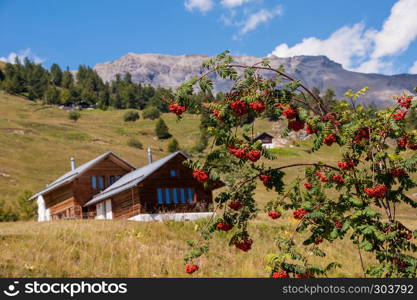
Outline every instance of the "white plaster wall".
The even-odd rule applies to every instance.
[[[213,216],[214,212],[204,212],[200,213],[177,213],[155,214],[139,214],[128,219],[128,220],[139,221],[146,221],[144,222],[153,221],[164,221],[168,220],[181,221],[190,221],[202,218],[205,218]]]
[[[44,199],[42,195],[41,195],[37,197],[38,215],[38,222],[40,222],[47,221],[46,208]]]

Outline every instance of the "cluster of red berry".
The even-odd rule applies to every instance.
[[[388,190],[388,188],[384,185],[380,185],[370,188],[364,188],[364,191],[368,196],[377,198],[381,198],[385,197],[385,195]]]
[[[219,222],[216,226],[216,228],[220,230],[225,232],[230,231],[233,227],[233,225],[226,222]]]
[[[363,128],[359,129],[355,137],[353,142],[356,144],[358,144],[363,141],[368,141],[370,137],[370,132],[368,127]]]
[[[262,181],[265,186],[268,186],[269,184],[269,182],[272,177],[272,176],[264,174],[260,174],[262,175],[259,175],[259,179]]]
[[[196,265],[192,264],[187,264],[185,268],[186,273],[191,274],[198,270],[200,268]]]
[[[320,181],[323,182],[328,182],[328,180],[327,176],[326,176],[322,173],[320,171],[316,171],[315,174],[317,176],[318,176]]]
[[[287,107],[289,108],[284,109],[282,112],[283,115],[289,120],[295,119],[298,115],[298,111],[295,109],[291,107]]]
[[[308,273],[299,273],[295,274],[295,277],[298,278],[309,278],[313,277],[311,273],[307,272]]]
[[[193,174],[192,174],[194,178],[198,179],[196,180],[203,184],[208,181],[209,178],[206,172],[205,172],[201,170],[198,169],[194,170]]]
[[[335,221],[335,227],[339,229],[343,227],[343,224],[339,221]]]
[[[304,128],[305,124],[305,122],[301,120],[296,119],[288,122],[288,129],[292,130],[297,132],[298,131]]]
[[[311,134],[317,133],[318,129],[316,128],[312,129],[314,128],[311,128],[311,126],[307,124],[306,129],[306,133],[310,135]]]
[[[344,183],[344,178],[338,175],[334,175],[332,178],[333,183],[337,184],[341,184]]]
[[[403,111],[400,111],[396,113],[392,113],[392,115],[396,121],[399,121],[404,119],[407,113],[407,111],[405,110],[401,110]]]
[[[306,183],[305,181],[304,186],[307,190],[311,190],[313,187],[313,185],[311,183],[307,182]]]
[[[249,251],[251,249],[253,242],[251,239],[245,239],[241,241],[235,241],[234,243],[235,247],[245,252]]]
[[[229,148],[228,152],[234,156],[241,159],[247,159],[253,162],[255,162],[260,159],[261,155],[261,151],[257,150],[251,150],[239,148],[235,148],[235,146],[231,145],[229,145],[228,148]]]
[[[354,167],[358,164],[353,161],[338,161],[338,163],[337,163],[339,168],[343,170],[350,170],[354,169]]]
[[[403,148],[405,148],[406,147],[408,143],[408,139],[407,136],[402,136],[398,142],[397,140],[397,143],[398,147]]]
[[[304,218],[304,217],[308,212],[305,210],[301,208],[293,212],[293,217],[298,220],[300,220]]]
[[[317,245],[323,242],[323,238],[319,237],[317,237],[316,239],[315,237],[314,243]]]
[[[221,114],[221,111],[219,110],[213,110],[213,114],[219,121],[223,121],[223,119],[220,114]]]
[[[175,104],[170,104],[169,107],[170,112],[172,112],[179,116],[180,115],[186,111],[186,107],[184,106],[182,106],[178,104],[174,103]]]
[[[289,278],[289,276],[287,272],[283,270],[279,270],[279,271],[272,273],[272,278]]]
[[[243,115],[247,114],[248,110],[247,104],[246,102],[241,100],[237,100],[237,101],[230,102],[230,106],[233,111],[234,111],[235,115],[239,116],[243,116]]]
[[[397,98],[397,102],[401,105],[400,106],[405,108],[408,109],[410,108],[412,99],[412,96],[401,96]]]
[[[265,110],[265,105],[263,103],[259,102],[253,102],[249,104],[250,108],[260,114],[261,113]]]
[[[332,134],[329,134],[328,136],[323,139],[323,143],[327,145],[327,146],[331,146],[333,143],[337,141],[336,137]]]
[[[281,217],[281,213],[274,211],[270,211],[269,213],[268,211],[268,216],[273,219],[277,219]]]
[[[239,201],[233,201],[229,203],[228,206],[232,209],[236,211],[238,211],[243,205],[243,203]]]
[[[400,168],[394,168],[396,169],[391,169],[389,173],[390,173],[391,176],[396,177],[401,177],[405,175],[406,175],[406,171],[404,169]]]

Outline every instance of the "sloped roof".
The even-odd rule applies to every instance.
[[[29,198],[28,200],[32,200],[41,195],[45,194],[70,182],[93,166],[107,157],[107,156],[112,155],[116,157],[135,169],[136,167],[131,164],[114,153],[109,151],[80,166],[75,169],[70,171],[63,175],[53,182],[47,185],[46,187]]]
[[[267,132],[263,132],[259,134],[252,139],[254,141],[255,141],[260,138],[264,135],[266,135],[272,138],[274,138],[274,136]]]
[[[168,162],[177,155],[181,155],[188,159],[188,156],[180,151],[178,151],[154,162],[143,167],[127,173],[106,189],[100,193],[94,196],[91,200],[87,202],[84,206],[89,206],[98,202],[102,200],[110,197],[121,192],[129,189],[135,186]]]

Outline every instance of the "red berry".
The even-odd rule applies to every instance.
[[[296,109],[289,107],[285,109],[284,109],[282,113],[288,120],[291,120],[297,117],[298,115],[298,111]]]
[[[311,278],[312,276],[312,274],[307,272],[308,273],[303,273],[299,274],[299,273],[295,275],[297,278]]]
[[[265,186],[268,186],[269,182],[272,177],[270,175],[262,174],[260,176],[259,174],[259,179],[262,181]]]
[[[396,177],[401,177],[405,175],[406,175],[406,171],[404,169],[398,168],[394,168],[396,169],[391,169],[389,172],[391,176]]]
[[[328,136],[323,139],[323,143],[327,145],[327,146],[331,146],[333,143],[337,141],[336,137],[334,135],[330,134]]]
[[[209,178],[206,172],[205,172],[201,170],[197,169],[192,173],[193,177],[197,179],[200,183],[204,184]]]
[[[200,268],[196,265],[192,264],[187,264],[185,268],[186,273],[191,274],[198,270]]]
[[[177,115],[180,115],[186,111],[186,107],[184,106],[180,106],[179,104],[173,103],[175,104],[170,104],[169,106],[169,110]]]
[[[364,188],[364,191],[368,196],[376,198],[381,198],[385,197],[385,195],[388,190],[388,188],[384,185],[378,185],[378,186],[370,188]]]
[[[234,202],[230,202],[228,205],[230,208],[236,211],[240,209],[243,205],[243,203],[239,201],[232,201]]]
[[[316,245],[322,243],[323,242],[323,238],[319,237],[317,237],[314,242]]]
[[[233,227],[234,226],[230,224],[225,222],[221,222],[217,224],[216,227],[218,229],[226,232],[232,229]]]
[[[263,92],[266,97],[269,93],[269,90],[264,90]]]
[[[251,248],[253,241],[249,239],[244,239],[246,240],[238,241],[237,241],[234,243],[235,247],[245,252],[249,251]]]
[[[241,116],[246,114],[248,112],[247,103],[241,100],[237,100],[239,101],[230,102],[230,106],[231,108],[237,116]]]
[[[273,211],[269,212],[268,211],[268,216],[273,219],[275,219],[280,218],[281,214],[281,213]]]
[[[307,182],[306,183],[305,181],[304,186],[307,190],[311,190],[313,186],[311,183]]]
[[[370,135],[369,128],[365,127],[367,128],[363,128],[358,131],[354,139],[354,143],[357,144],[358,144],[363,141],[368,141],[370,137]]]
[[[395,120],[399,121],[404,119],[407,112],[408,111],[403,110],[405,111],[400,111],[396,113],[393,113],[392,116],[393,116]]]
[[[223,121],[223,118],[220,116],[221,112],[220,110],[213,110],[213,116],[214,114],[219,121]]]
[[[292,120],[294,121],[289,121],[288,124],[288,128],[292,130],[297,132],[298,131],[304,128],[305,122],[300,120]]]
[[[313,129],[310,127],[311,126],[307,124],[306,129],[306,133],[310,135],[311,134],[317,133],[318,129],[317,128]]]
[[[305,210],[301,208],[299,209],[294,212],[293,213],[294,218],[298,220],[300,220],[304,218],[304,217],[308,212]]]
[[[332,178],[333,182],[337,184],[342,184],[344,182],[344,178],[338,175],[334,175]]]
[[[417,144],[409,144],[408,147],[409,149],[413,150],[417,150]]]
[[[410,108],[411,104],[412,97],[410,96],[404,97],[406,96],[402,96],[397,98],[397,102],[401,105],[399,106],[403,107],[407,109]]]
[[[340,221],[336,221],[335,223],[335,227],[339,229],[343,227],[343,225]]]
[[[404,137],[401,137],[399,141],[397,141],[397,143],[398,147],[403,148],[405,148],[407,146],[408,140],[406,136],[402,136]]]
[[[251,103],[250,104],[250,108],[258,113],[262,113],[265,109],[265,105],[263,103],[259,102],[253,102]]]
[[[357,164],[355,162],[351,161],[338,161],[338,167],[343,170],[350,170],[354,169],[354,168]]]
[[[289,278],[289,276],[287,272],[283,270],[279,270],[281,271],[275,272],[272,274],[272,278]]]
[[[249,151],[246,155],[246,158],[253,162],[255,162],[260,159],[261,155],[261,151],[257,150],[253,150]]]

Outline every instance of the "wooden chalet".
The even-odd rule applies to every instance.
[[[269,148],[267,149],[273,148],[273,140],[274,136],[266,132],[264,132],[259,134],[255,137],[254,137],[252,141],[255,142],[259,140],[261,140],[263,148]]]
[[[45,221],[59,219],[78,219],[85,218],[108,219],[126,219],[142,221],[171,219],[180,220],[190,220],[211,215],[212,191],[215,188],[207,189],[192,176],[192,170],[185,166],[182,162],[188,158],[183,152],[176,152],[152,163],[152,153],[148,149],[148,157],[149,163],[143,167],[137,169],[132,165],[112,152],[108,152],[76,168],[74,160],[71,161],[72,170],[59,178],[31,197],[31,201],[37,197],[38,209],[38,221]]]

